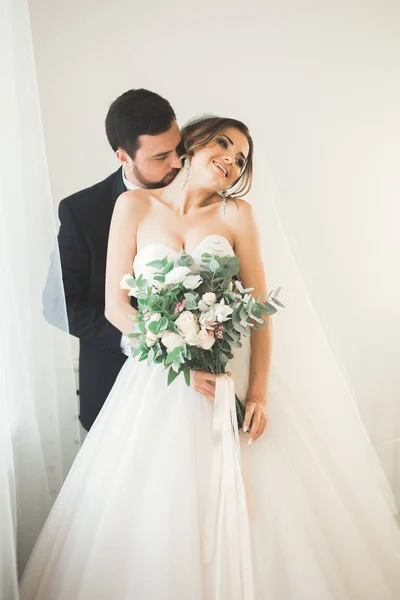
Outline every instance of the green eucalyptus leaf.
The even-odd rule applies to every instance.
[[[178,359],[174,360],[172,364],[172,368],[175,372],[179,373],[180,371],[181,366],[181,362],[178,357]]]
[[[233,274],[234,275],[235,275],[239,272],[240,264],[240,260],[238,257],[234,256],[233,257],[229,257],[228,262],[229,269],[230,269]]]
[[[148,327],[149,331],[155,334],[157,334],[159,333],[160,325],[160,321],[153,321],[149,323]]]
[[[248,336],[250,332],[249,333],[248,329],[243,326],[239,323],[238,323],[234,325],[235,330],[239,332],[242,335]]]
[[[167,381],[167,385],[170,385],[176,378],[179,374],[179,372],[176,372],[172,367],[169,369]]]
[[[235,329],[231,329],[227,331],[225,331],[225,336],[227,336],[227,335],[232,339],[236,341],[240,339],[240,335]]]
[[[177,359],[180,353],[180,347],[178,347],[176,348],[167,354],[166,363],[166,364],[170,364],[171,363],[176,359]]]
[[[212,273],[216,273],[220,267],[219,263],[218,262],[214,257],[213,259],[211,259],[208,266]]]
[[[231,347],[229,343],[225,340],[223,340],[220,346],[221,350],[225,352],[225,353],[229,353],[230,351],[230,347]]]
[[[166,256],[162,259],[160,260],[158,259],[145,264],[147,265],[145,266],[149,266],[153,268],[159,269],[163,269],[168,262],[168,257]]]
[[[194,263],[194,261],[191,255],[184,252],[178,256],[177,263],[177,265],[180,266],[191,267]]]
[[[267,316],[270,316],[276,313],[278,311],[277,310],[272,304],[268,303],[263,303],[260,307],[261,313]]]
[[[124,282],[132,288],[135,288],[136,286],[136,279],[133,277],[131,277]]]
[[[232,340],[231,345],[231,346],[236,348],[240,348],[242,347],[242,343],[240,341],[236,340]]]
[[[235,309],[234,310],[231,316],[233,325],[235,326],[236,324],[240,323],[241,320],[240,315],[240,307]]]
[[[147,299],[148,295],[148,294],[147,290],[143,290],[145,291],[141,291],[137,292],[136,297],[139,299]]]
[[[139,362],[146,360],[148,355],[148,350],[143,350],[141,355],[139,359]]]
[[[248,314],[244,306],[242,304],[239,310],[239,315],[241,320],[243,320],[247,319]]]
[[[147,364],[150,365],[152,364],[154,357],[154,349],[152,348],[151,347],[148,353],[147,360]]]
[[[265,321],[261,318],[257,317],[253,314],[251,314],[250,317],[258,323],[263,324],[264,322]]]
[[[278,306],[282,308],[285,308],[285,305],[278,300],[276,299],[278,298],[274,297],[272,298],[272,302],[273,302]]]
[[[185,381],[188,387],[190,387],[190,372],[189,368],[185,368],[183,369]]]
[[[167,329],[168,327],[168,318],[165,316],[163,316],[160,321],[159,323],[160,323],[159,331],[162,331]]]
[[[173,261],[171,261],[167,263],[163,270],[164,274],[165,275],[171,271],[174,268],[175,264]]]
[[[188,344],[184,344],[186,345],[182,346],[182,353],[185,359],[190,360],[192,357],[192,352],[191,348]]]
[[[281,291],[281,289],[283,288],[279,287],[277,289],[272,291],[269,295],[276,299]]]
[[[222,351],[220,350],[218,355],[220,363],[225,364],[229,361],[229,357]]]

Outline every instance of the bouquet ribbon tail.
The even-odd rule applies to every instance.
[[[216,582],[221,582],[221,545],[227,553],[232,600],[254,600],[254,587],[249,523],[244,484],[241,471],[240,458],[240,445],[236,409],[234,381],[226,375],[218,375],[216,379],[216,387],[213,424],[213,449],[208,504],[206,514],[203,544],[203,563],[209,563],[215,553]]]

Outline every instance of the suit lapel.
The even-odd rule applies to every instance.
[[[114,177],[112,187],[112,208],[114,208],[115,203],[118,197],[127,190],[123,182],[122,175],[122,167],[118,169],[118,170],[114,175]]]

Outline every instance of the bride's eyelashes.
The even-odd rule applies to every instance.
[[[221,137],[219,137],[218,136],[217,141],[222,147],[226,149],[228,148],[228,144],[225,138]]]
[[[217,137],[217,141],[224,149],[228,149],[228,143],[226,139],[222,137]],[[242,169],[244,165],[244,160],[239,158],[237,160],[236,158],[236,163],[239,168]]]

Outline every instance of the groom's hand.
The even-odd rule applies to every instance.
[[[196,391],[206,396],[214,402],[215,396],[215,385],[216,375],[205,371],[194,370],[190,372],[190,379],[191,387]]]
[[[215,400],[215,395],[216,375],[205,371],[195,370],[190,372],[190,377],[191,387],[200,393],[206,396],[213,401]],[[231,376],[232,374],[229,370],[225,375]]]

